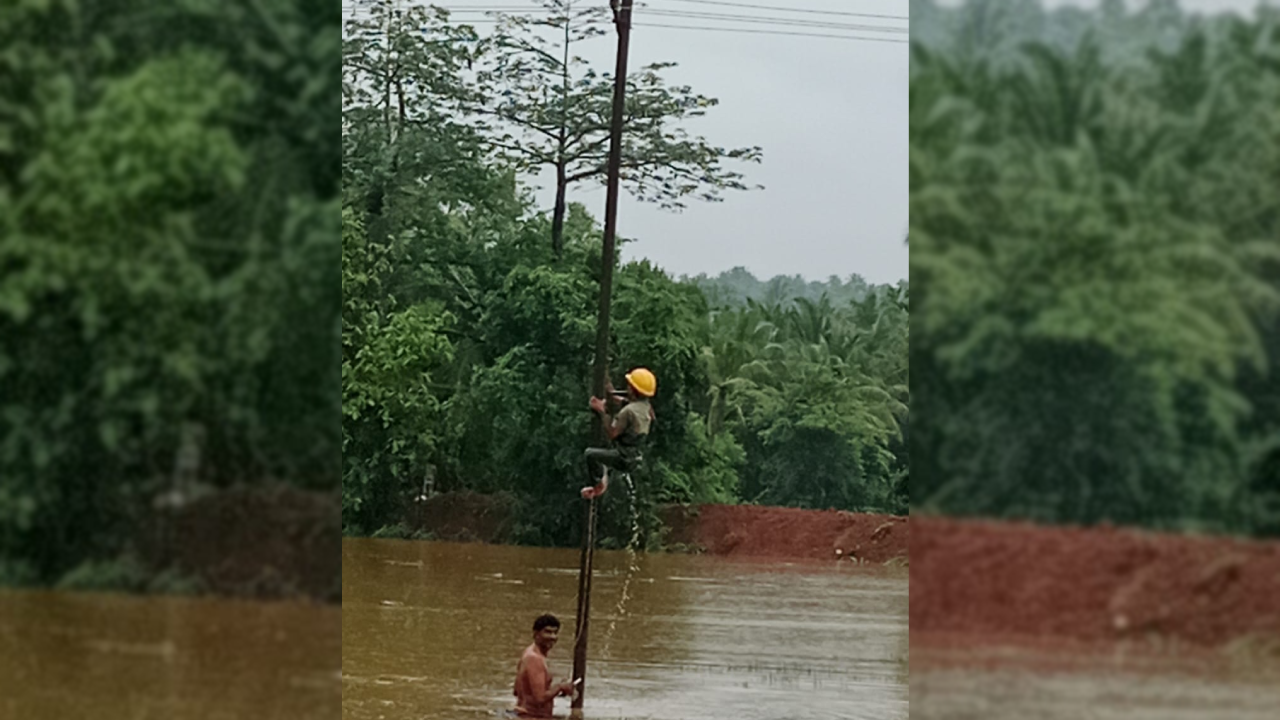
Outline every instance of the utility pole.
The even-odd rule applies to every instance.
[[[611,0],[618,39],[611,126],[610,149],[607,168],[607,193],[601,271],[597,332],[594,365],[593,396],[604,397],[608,369],[609,319],[612,279],[615,259],[615,247],[628,55],[633,0]],[[585,678],[591,582],[597,513],[595,499],[589,499],[584,513],[583,546],[580,568],[579,591],[574,653],[573,679],[575,687],[571,708],[573,716],[581,716],[585,693]],[[602,420],[597,414],[594,424],[594,433],[598,443],[603,445],[607,438]]]

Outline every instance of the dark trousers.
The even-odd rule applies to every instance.
[[[636,453],[626,453],[614,448],[588,448],[583,455],[589,484],[594,485],[599,481],[605,467],[626,471],[630,470],[637,458],[633,457]]]

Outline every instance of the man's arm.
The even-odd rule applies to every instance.
[[[526,683],[525,687],[530,691],[537,703],[545,703],[562,694],[568,694],[573,691],[569,682],[548,686],[550,678],[545,662],[528,663],[521,671]]]
[[[625,406],[611,419],[606,415],[604,418],[610,440],[616,440],[627,428],[631,421],[631,415],[634,410],[629,411]]]
[[[615,440],[627,429],[630,418],[626,406],[614,416],[610,416],[606,409],[604,402],[598,398],[592,398],[591,407],[600,415],[608,436],[610,440]]]

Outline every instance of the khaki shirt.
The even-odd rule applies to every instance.
[[[619,443],[626,445],[636,445],[648,435],[652,419],[652,410],[649,401],[645,399],[629,402],[615,415],[613,422],[613,428],[619,432],[617,439]]]

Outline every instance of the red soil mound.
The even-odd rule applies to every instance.
[[[912,545],[910,621],[913,643],[926,637],[953,638],[1044,640],[1050,638],[1088,642],[1113,641],[1154,635],[1202,646],[1219,646],[1240,637],[1280,635],[1280,543],[1159,534],[1109,528],[1047,528],[1024,524],[964,521],[917,517],[915,539]]]
[[[826,560],[838,557],[852,557],[879,564],[894,558],[905,558],[908,554],[910,522],[904,517],[742,505],[702,505],[690,510],[682,507],[668,508],[663,520],[671,529],[668,542],[701,546],[714,555]]]
[[[661,522],[669,529],[665,538],[667,546],[698,546],[713,555],[825,560],[851,556],[874,564],[908,556],[909,524],[906,517],[743,505],[712,505],[690,506],[670,505],[660,509]],[[507,542],[514,523],[516,503],[509,496],[446,492],[418,505],[410,522],[413,527],[428,530],[439,540]]]

